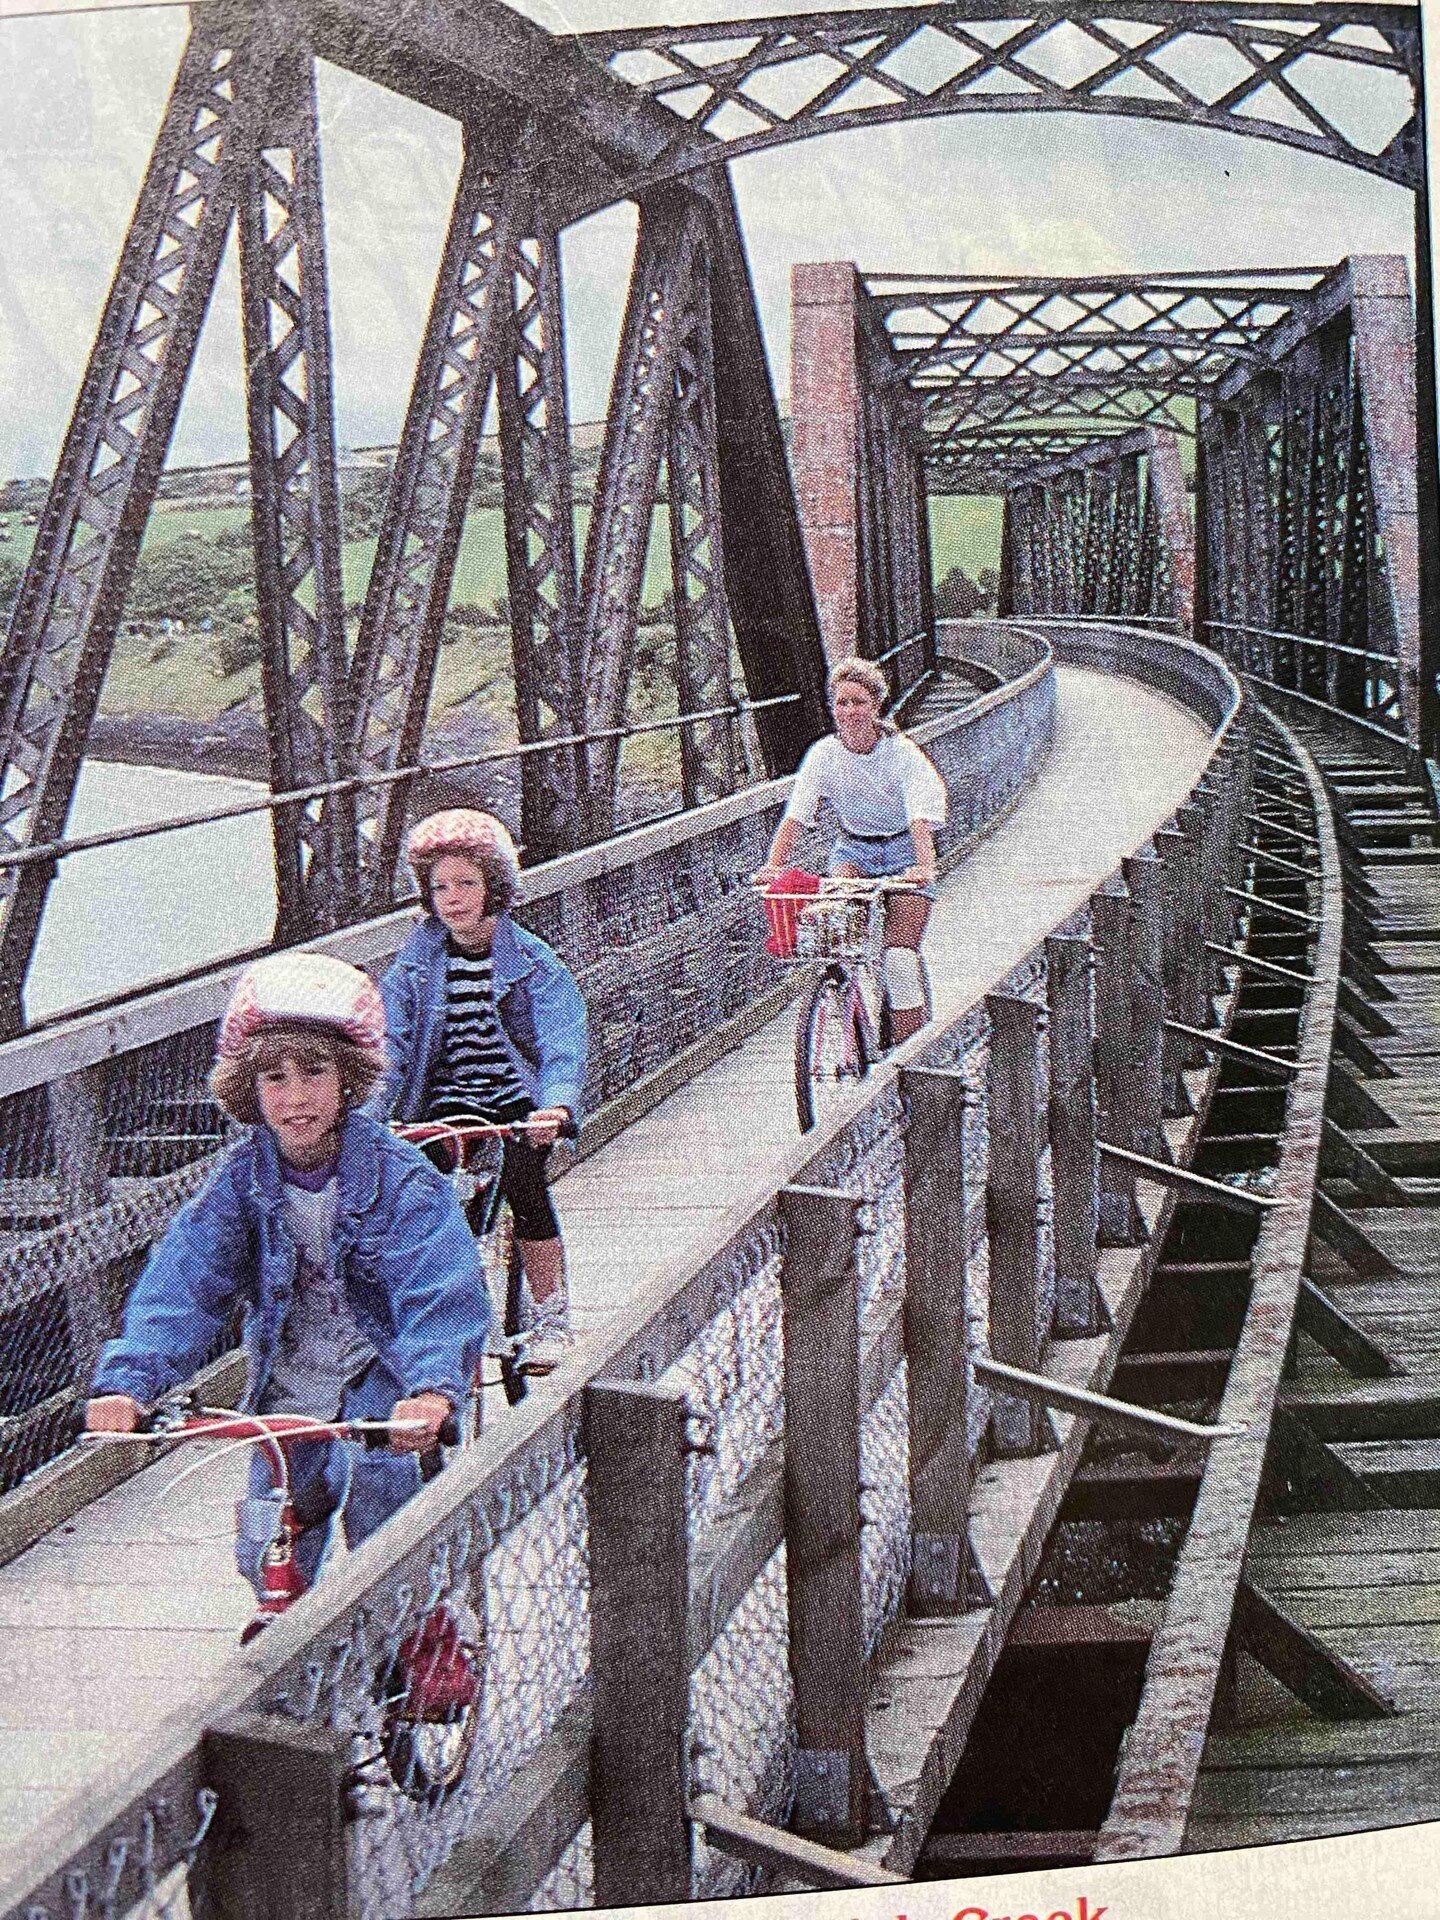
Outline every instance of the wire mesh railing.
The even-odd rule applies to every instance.
[[[204,1180],[226,1130],[206,1086],[216,1027],[235,969],[219,969],[206,977],[61,1024],[0,1048],[0,1495],[70,1446],[78,1429],[83,1389],[101,1344],[115,1332],[126,1293],[147,1247]],[[586,1109],[611,1112],[591,1138],[623,1119],[650,1083],[726,1021],[761,1018],[789,990],[783,968],[762,950],[750,874],[763,863],[788,787],[773,782],[527,872],[523,922],[557,948],[575,974],[590,1011],[592,1038]],[[940,847],[953,851],[983,832],[1032,776],[1048,740],[1052,708],[1043,644],[1008,638],[1006,660],[1017,668],[1008,687],[916,731],[946,778],[953,810]],[[413,916],[403,911],[310,943],[379,972],[402,944]],[[818,862],[822,836],[812,832],[801,849]]]
[[[293,1867],[266,1854],[265,1795],[314,1806],[335,1831],[336,1913],[369,1916],[604,1904],[628,1872],[631,1898],[698,1898],[765,1890],[770,1872],[695,1809],[708,1795],[750,1819],[850,1839],[868,1823],[863,1744],[847,1746],[835,1703],[863,1701],[867,1676],[902,1614],[937,1611],[934,1581],[916,1584],[916,1549],[947,1537],[968,1558],[968,1485],[1001,1404],[977,1384],[974,1369],[1021,1326],[1041,1359],[1055,1328],[1055,1235],[1035,1231],[1019,1264],[1006,1220],[1037,1219],[1076,1183],[1044,1152],[1053,1049],[1027,1052],[1013,1010],[1067,1020],[1044,941],[986,996],[910,1042],[825,1126],[759,1168],[754,1208],[722,1228],[704,1257],[664,1271],[624,1318],[585,1337],[568,1361],[263,1636],[219,1684],[244,1721],[244,1766],[224,1723],[205,1734],[203,1786],[219,1781],[214,1835],[188,1879],[196,1920],[210,1914],[213,1864],[241,1847],[258,1880]],[[1195,704],[1228,702],[1220,744],[1191,810],[1219,823],[1187,844],[1193,885],[1177,892],[1167,993],[1181,1004],[1184,970],[1211,969],[1201,932],[1223,894],[1244,807],[1245,752],[1233,735],[1236,687],[1213,657],[1188,647]],[[87,1832],[36,1857],[24,1904],[0,1905],[5,1920],[60,1920],[67,1874],[96,1887],[113,1844],[143,1809],[129,1780],[92,1789]],[[969,1465],[937,1496],[916,1424],[943,1379]],[[1097,1059],[1136,1032],[1131,1002],[1078,1001]],[[263,1755],[297,1740],[334,1765],[268,1777]],[[1037,1144],[1027,1170],[1016,1162],[1009,1113],[1028,1115]],[[1148,938],[1138,892],[1132,902],[1132,963]],[[934,1196],[959,1185],[940,1246]],[[963,1612],[972,1599],[959,1577],[942,1611]],[[1084,941],[1091,925],[1083,910],[1056,931]],[[185,1862],[183,1847],[155,1857],[156,1877]],[[1086,1175],[1094,1213],[1099,1160],[1092,1138]],[[990,1124],[1008,1101],[1004,1154]],[[639,1846],[650,1878],[632,1878]]]

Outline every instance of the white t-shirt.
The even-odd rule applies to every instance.
[[[283,1217],[297,1248],[294,1293],[277,1343],[262,1410],[306,1413],[320,1419],[334,1419],[341,1407],[345,1387],[374,1356],[375,1349],[360,1332],[345,1296],[343,1277],[337,1271],[332,1241],[339,1196],[338,1180],[333,1176],[318,1190],[285,1181]]]
[[[813,824],[821,799],[828,800],[837,812],[843,830],[868,837],[897,836],[905,832],[914,819],[937,825],[946,819],[947,795],[941,776],[921,749],[904,735],[883,733],[869,753],[852,753],[834,733],[821,738],[808,749],[797,772],[785,816],[806,826]]]

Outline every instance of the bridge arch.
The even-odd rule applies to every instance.
[[[1419,108],[1419,14],[1391,6],[1266,6],[1262,16],[1210,0],[1125,0],[1009,7],[997,0],[947,0],[946,4],[806,13],[582,34],[577,43],[591,57],[714,144],[676,146],[653,170],[665,176],[832,131],[974,112],[1089,112],[1202,127],[1277,143],[1355,167],[1416,190],[1424,183]],[[1354,84],[1362,73],[1371,77],[1359,95]]]

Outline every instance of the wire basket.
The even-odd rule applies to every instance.
[[[804,961],[835,960],[853,961],[867,958],[876,944],[871,931],[872,913],[870,900],[861,898],[820,899],[801,910],[796,930],[796,956]]]

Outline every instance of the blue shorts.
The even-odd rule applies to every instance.
[[[833,876],[840,866],[853,866],[865,878],[886,878],[899,876],[916,863],[911,833],[908,829],[881,841],[863,841],[841,833],[831,847],[826,871]],[[929,900],[935,898],[933,885],[915,889]]]

